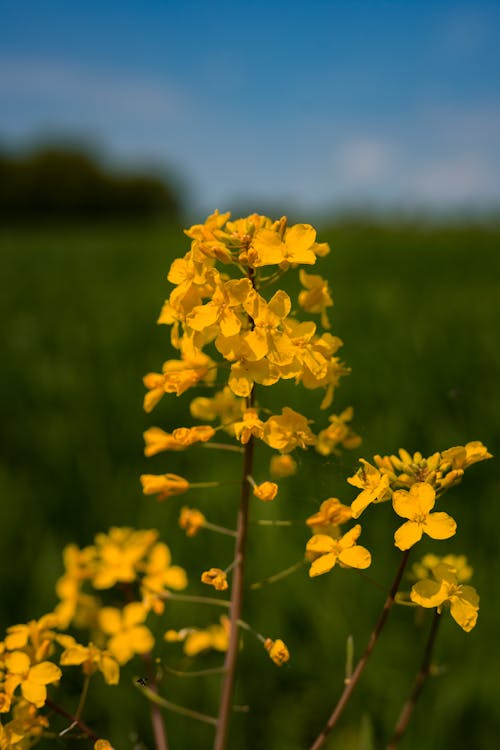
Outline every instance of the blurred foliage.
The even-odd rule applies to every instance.
[[[64,148],[59,146],[43,148],[18,157],[0,152],[0,223],[86,220],[159,218],[178,221],[180,208],[179,197],[174,187],[149,174],[110,173],[101,166],[96,158],[85,152],[75,148]]]
[[[234,524],[235,501],[230,491],[202,490],[160,504],[141,495],[138,477],[142,471],[171,471],[199,480],[239,475],[238,457],[196,448],[184,453],[143,459],[141,432],[153,424],[169,429],[192,423],[185,418],[191,394],[163,399],[151,417],[142,413],[142,374],[157,369],[169,355],[168,331],[153,324],[168,290],[166,275],[170,262],[189,246],[177,226],[120,226],[5,230],[1,233],[2,257],[0,313],[4,357],[0,375],[2,459],[0,464],[1,622],[6,625],[40,615],[55,605],[54,583],[61,571],[61,550],[68,541],[89,544],[96,532],[117,524],[159,528],[177,563],[189,568],[191,593],[207,593],[198,580],[200,570],[213,565],[224,567],[232,557],[232,542],[206,532],[188,541],[176,526],[181,505],[197,506],[214,522]],[[355,405],[354,427],[365,440],[359,451],[332,460],[299,452],[300,474],[281,483],[277,501],[252,507],[253,517],[297,519],[291,528],[251,526],[248,581],[260,580],[301,558],[308,535],[302,520],[332,494],[349,503],[356,493],[344,481],[355,469],[358,456],[395,452],[400,446],[426,454],[479,438],[496,454],[500,421],[499,378],[500,230],[493,226],[373,226],[351,223],[319,233],[332,244],[332,254],[317,267],[330,281],[334,296],[333,331],[345,340],[343,356],[353,372],[339,388],[333,409]],[[347,636],[353,635],[355,658],[361,654],[385,595],[356,571],[335,571],[311,581],[304,570],[248,594],[244,617],[263,634],[284,639],[291,651],[291,662],[278,670],[254,639],[245,634],[236,702],[247,710],[236,711],[231,746],[256,750],[300,750],[318,733],[342,688]],[[406,750],[486,749],[500,732],[497,695],[500,664],[497,646],[500,599],[496,592],[500,581],[498,474],[495,460],[470,468],[462,484],[446,497],[446,509],[458,520],[458,534],[447,543],[424,541],[421,550],[466,553],[475,571],[473,582],[482,596],[478,627],[467,636],[448,617],[439,635],[436,656],[443,673],[429,681],[401,747]],[[397,607],[393,613],[347,711],[327,746],[351,750],[384,746],[418,667],[431,617],[417,618],[413,609]],[[133,686],[133,666],[117,701],[113,689],[93,685],[87,721],[108,730],[117,747],[131,748],[136,734],[151,748],[144,701]],[[363,541],[375,557],[369,575],[388,588],[399,560],[391,537],[397,523],[383,505],[363,517]],[[219,685],[218,678],[185,679],[167,675],[162,689],[167,698],[208,712],[216,710]],[[177,716],[167,717],[172,748],[211,746],[212,729]],[[161,629],[216,622],[220,612],[178,603],[169,606]],[[220,665],[220,655],[200,656],[195,665],[173,644],[159,647],[163,662],[179,670]],[[284,383],[278,398],[312,416],[318,396]],[[256,479],[266,479],[269,453],[264,445],[257,453]]]

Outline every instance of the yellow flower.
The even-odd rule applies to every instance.
[[[143,433],[145,444],[144,454],[149,457],[157,454],[162,451],[171,450],[179,451],[185,449],[191,445],[198,442],[206,442],[210,440],[215,433],[214,429],[206,424],[189,428],[178,428],[170,434],[159,428],[155,427],[150,428]]]
[[[362,466],[353,476],[347,479],[348,483],[354,486],[362,489],[362,491],[355,499],[351,505],[351,509],[353,518],[357,519],[369,504],[383,501],[389,499],[390,495],[389,486],[389,477],[378,470],[364,459],[360,459]]]
[[[332,415],[328,418],[330,423],[329,427],[319,433],[317,437],[316,451],[322,455],[326,456],[332,453],[338,454],[337,446],[340,445],[347,449],[355,449],[362,443],[361,438],[346,424],[351,421],[353,417],[353,411],[352,407],[348,407],[339,415]]]
[[[299,273],[300,281],[307,291],[300,291],[298,300],[301,307],[309,313],[321,313],[321,324],[323,328],[330,329],[330,324],[326,310],[329,307],[333,306],[333,301],[331,297],[327,280],[323,279],[320,275],[307,274],[302,268]]]
[[[435,491],[431,485],[421,482],[417,482],[411,486],[410,491],[402,490],[395,491],[392,499],[394,511],[400,516],[409,520],[398,529],[395,534],[395,545],[402,550],[407,550],[420,540],[424,532],[433,539],[448,539],[456,533],[456,523],[452,517],[443,512],[429,513],[435,503]]]
[[[269,470],[272,476],[278,478],[283,478],[294,475],[297,470],[297,464],[291,455],[287,454],[282,455],[276,455],[271,458]]]
[[[144,384],[148,391],[144,399],[144,410],[149,414],[165,393],[174,393],[178,396],[203,380],[208,384],[213,381],[216,371],[214,362],[199,350],[193,347],[183,352],[183,358],[179,360],[172,359],[167,361],[163,364],[162,373],[148,373],[143,379]]]
[[[306,449],[308,445],[313,445],[315,442],[315,437],[309,427],[310,420],[288,407],[283,407],[281,415],[273,416],[268,419],[264,426],[263,440],[271,447],[283,453],[289,453],[297,447]]]
[[[258,498],[263,501],[270,501],[274,500],[278,492],[278,485],[273,482],[267,481],[253,487],[253,494]]]
[[[279,639],[273,640],[271,638],[267,638],[264,643],[264,646],[273,662],[279,666],[280,666],[289,661],[289,652],[283,641]]]
[[[122,611],[113,607],[103,607],[100,611],[99,616],[100,626],[103,632],[110,637],[107,647],[120,665],[126,664],[135,654],[143,654],[151,651],[154,645],[154,638],[149,629],[142,624],[146,618],[147,614],[146,608],[140,602],[134,602],[125,606]]]
[[[222,569],[216,568],[212,568],[208,570],[203,572],[201,576],[201,582],[212,586],[219,591],[223,591],[228,589],[228,585],[226,573]]]
[[[468,563],[466,555],[456,555],[450,554],[440,557],[433,554],[427,554],[418,562],[413,564],[412,569],[412,573],[416,579],[427,579],[437,565],[443,563],[449,566],[453,571],[460,583],[466,582],[472,577],[473,571],[472,567]]]
[[[98,739],[94,744],[94,750],[114,750],[112,745],[107,740],[103,739]]]
[[[332,497],[322,502],[319,511],[311,516],[306,520],[306,524],[312,529],[314,533],[322,533],[337,537],[340,535],[338,526],[352,519],[352,512],[350,507],[342,504],[338,498]]]
[[[164,500],[168,497],[185,493],[189,488],[189,482],[183,477],[171,473],[162,475],[151,475],[147,474],[141,475],[140,480],[143,487],[143,493],[147,495],[158,494],[158,501]]]
[[[192,400],[190,406],[190,410],[191,414],[194,418],[208,421],[212,421],[218,418],[226,431],[230,434],[234,434],[233,424],[240,419],[244,409],[245,401],[241,398],[236,398],[231,389],[227,386],[220,391],[216,392],[213,398],[202,397],[198,397]]]
[[[285,228],[286,219],[282,219],[273,229],[264,228],[256,232],[252,245],[248,252],[248,263],[255,267],[278,264],[285,269],[291,264],[304,263],[313,265],[316,261],[316,255],[313,248],[316,248],[316,232],[312,226],[305,224],[297,224],[289,228]]]
[[[186,531],[186,535],[189,537],[195,536],[199,530],[205,524],[206,519],[203,513],[197,509],[193,509],[186,507],[182,507],[179,519],[179,526]]]
[[[252,289],[250,279],[237,279],[239,280],[219,281],[210,301],[204,305],[195,307],[187,317],[186,322],[187,326],[197,331],[201,331],[213,325],[217,325],[222,335],[228,337],[239,333],[242,325],[241,310],[242,305]]]
[[[55,637],[54,628],[59,627],[59,619],[56,613],[51,613],[43,616],[38,620],[33,620],[26,624],[17,624],[8,628],[4,641],[6,650],[10,651],[29,647],[34,657],[35,661],[40,661],[46,656],[51,644]]]
[[[125,527],[112,527],[107,534],[100,533],[95,536],[96,548],[96,559],[95,568],[92,579],[93,584],[96,589],[103,589],[110,588],[118,582],[131,582],[135,580],[140,563],[158,536],[158,532],[154,530],[136,530]]]
[[[6,654],[4,661],[7,672],[4,682],[6,692],[11,695],[20,684],[23,697],[38,708],[42,707],[45,703],[47,696],[46,685],[57,682],[62,676],[61,670],[56,665],[49,661],[43,661],[32,666],[28,654],[17,650]]]
[[[463,446],[459,446],[451,448],[442,452],[441,456],[444,461],[450,463],[453,469],[460,469],[464,470],[474,463],[491,458],[492,456],[484,445],[479,441],[472,441]]]
[[[448,605],[453,618],[467,633],[476,625],[479,607],[479,596],[474,588],[460,583],[453,569],[444,563],[440,563],[433,568],[432,572],[435,580],[427,579],[419,581],[412,587],[411,600],[425,608],[436,608],[441,612],[443,605]]]
[[[284,365],[289,363],[293,360],[294,354],[292,342],[288,336],[281,328],[282,324],[291,311],[291,301],[288,295],[280,289],[274,294],[269,303],[255,291],[248,295],[244,305],[245,310],[253,322],[253,329],[243,336],[244,343],[249,348],[248,360],[259,361],[265,357],[274,365]]]
[[[313,535],[306,545],[306,558],[313,561],[309,573],[310,577],[321,575],[331,570],[337,562],[343,567],[350,567],[364,569],[371,565],[371,553],[363,547],[355,544],[361,533],[361,525],[357,524],[339,539],[334,539],[330,536],[323,534]]]
[[[107,684],[112,685],[118,684],[119,680],[119,666],[116,660],[109,651],[103,650],[98,648],[91,643],[86,647],[76,642],[75,638],[65,635],[61,635],[58,640],[65,649],[61,655],[60,660],[60,664],[64,666],[71,665],[81,665],[85,675],[92,675],[97,669],[102,673]]]
[[[166,589],[183,590],[187,585],[187,576],[185,571],[181,566],[171,565],[171,556],[170,551],[167,545],[161,542],[154,545],[150,552],[147,560],[144,566],[144,577],[142,580],[142,588],[147,592],[159,594]]]
[[[259,419],[257,409],[253,408],[249,408],[244,411],[241,421],[235,422],[234,426],[234,433],[236,438],[243,444],[247,444],[249,441],[251,436],[258,438],[262,437],[264,427],[264,423]]]
[[[194,656],[201,652],[212,649],[222,652],[227,651],[229,642],[230,628],[230,622],[228,616],[222,615],[220,618],[220,624],[212,625],[205,629],[191,629],[187,634],[184,644],[184,653],[188,656]]]

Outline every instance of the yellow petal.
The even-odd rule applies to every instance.
[[[99,613],[99,620],[101,629],[107,634],[114,634],[119,632],[122,627],[121,613],[117,608],[109,607],[102,607]]]
[[[422,538],[422,526],[414,521],[406,521],[395,533],[395,545],[401,550],[407,550]]]
[[[109,656],[104,655],[100,661],[99,667],[104,676],[106,683],[110,685],[115,685],[119,683],[119,666],[116,660]]]
[[[416,514],[415,501],[408,491],[404,490],[398,490],[393,493],[392,500],[393,508],[396,513],[403,518],[412,519]]]
[[[63,665],[78,665],[83,663],[88,657],[88,649],[83,646],[79,644],[76,644],[70,648],[66,649],[62,654],[59,662]]]
[[[30,660],[28,656],[23,652],[19,651],[15,651],[11,653],[8,653],[5,657],[5,663],[9,672],[15,674],[22,674],[28,671],[30,667]]]
[[[59,667],[51,662],[47,661],[44,661],[32,667],[29,671],[29,681],[35,683],[44,685],[55,682],[61,678],[62,673]]]
[[[423,524],[423,528],[424,532],[434,539],[447,539],[453,536],[456,532],[456,523],[454,519],[445,512],[436,512],[428,515]]]
[[[21,690],[24,697],[29,702],[34,704],[37,708],[41,708],[44,704],[47,696],[45,685],[27,680],[21,683]]]
[[[368,568],[371,564],[371,554],[366,548],[358,545],[342,550],[339,556],[339,561],[346,566],[361,569]]]
[[[410,596],[412,601],[421,606],[427,608],[431,608],[439,606],[447,599],[447,588],[445,584],[429,579],[424,579],[413,585]]]
[[[315,577],[325,573],[329,571],[333,568],[336,563],[337,559],[337,554],[332,552],[333,553],[325,554],[323,555],[313,562],[309,571],[309,577]]]
[[[478,609],[463,599],[459,599],[451,601],[450,611],[453,618],[465,632],[470,632],[476,624],[478,615]]]
[[[410,489],[410,495],[414,502],[419,514],[423,514],[428,513],[434,507],[435,501],[435,490],[430,484],[423,482],[415,482]]]
[[[340,548],[345,549],[352,547],[359,537],[361,533],[362,528],[360,524],[357,524],[351,529],[339,540],[339,544]]]
[[[315,554],[323,555],[332,552],[336,547],[336,543],[330,536],[323,534],[317,534],[310,538],[306,546],[306,551]]]
[[[151,651],[155,642],[152,634],[146,626],[139,626],[132,629],[130,636],[133,646],[135,652],[141,654]]]

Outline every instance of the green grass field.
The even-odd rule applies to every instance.
[[[178,228],[159,226],[98,227],[4,230],[0,236],[2,260],[0,310],[3,350],[0,378],[2,453],[0,461],[1,627],[38,617],[55,606],[54,584],[61,571],[61,550],[66,543],[90,544],[95,533],[117,524],[159,528],[176,561],[191,572],[191,591],[202,593],[198,570],[230,560],[232,545],[206,533],[187,541],[176,525],[180,505],[196,505],[207,513],[216,501],[209,490],[160,503],[141,495],[138,474],[171,471],[200,479],[216,478],[221,470],[238,475],[237,456],[215,462],[209,450],[143,459],[142,430],[154,424],[170,429],[184,424],[188,397],[165,398],[150,417],[142,412],[142,374],[157,369],[169,355],[167,330],[154,322],[170,287],[165,277],[172,259],[187,250],[187,241]],[[353,370],[337,391],[333,411],[355,406],[355,429],[363,436],[362,448],[333,460],[302,454],[299,476],[283,481],[278,502],[254,509],[266,518],[304,519],[332,494],[350,503],[354,492],[344,480],[355,471],[358,457],[395,452],[400,447],[427,454],[478,439],[497,454],[500,419],[500,228],[493,226],[379,226],[341,224],[319,235],[331,243],[333,253],[316,268],[330,279],[335,305],[332,315],[333,331],[344,340],[343,358]],[[248,593],[245,617],[261,632],[284,639],[291,651],[291,663],[278,670],[254,640],[246,638],[236,701],[250,709],[235,715],[232,747],[256,750],[300,750],[319,732],[343,684],[346,636],[353,634],[356,654],[361,654],[384,595],[354,571],[335,571],[311,582],[302,570],[279,583]],[[458,534],[439,550],[467,554],[475,570],[474,583],[482,597],[478,627],[466,635],[447,617],[435,653],[443,674],[428,682],[402,747],[406,750],[490,749],[500,734],[498,703],[498,624],[500,620],[499,481],[496,459],[468,469],[463,483],[446,497],[447,508],[459,524]],[[354,697],[328,747],[368,750],[367,737],[373,733],[375,749],[384,746],[417,668],[430,618],[417,628],[412,610],[400,606],[394,612]],[[92,694],[88,722],[110,721],[109,733],[117,748],[132,748],[134,731],[150,748],[143,701],[131,681],[118,703],[111,687]],[[251,527],[249,580],[259,580],[300,559],[308,536],[305,526],[288,529]],[[392,538],[393,523],[382,510],[363,520],[363,541],[373,552],[372,576],[389,587],[398,561]],[[164,691],[178,702],[213,712],[218,693],[217,678],[185,679],[170,677]],[[175,716],[168,723],[173,748],[210,746],[212,730]],[[215,621],[219,613],[174,604],[168,609],[164,628]],[[294,407],[309,414],[319,401],[316,394],[285,385],[280,393]],[[232,497],[226,495],[212,512],[230,525],[233,514]],[[162,659],[174,666],[188,667],[178,650],[165,647]],[[441,542],[422,542],[422,552],[437,551]],[[209,655],[198,663],[215,666],[221,659]]]

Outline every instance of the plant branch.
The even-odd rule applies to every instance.
[[[437,609],[436,609],[429,634],[426,644],[422,661],[414,682],[409,696],[401,711],[392,737],[387,747],[387,750],[396,750],[407,728],[415,707],[418,698],[423,688],[425,682],[430,673],[431,663],[434,647],[441,617]]]
[[[369,638],[367,645],[352,674],[352,677],[347,681],[343,691],[337,703],[324,728],[310,747],[310,750],[319,750],[323,745],[327,737],[339,719],[345,708],[356,686],[379,637],[393,604],[409,555],[409,549],[404,553],[394,580],[378,620]]]
[[[98,740],[98,735],[81,719],[73,715],[47,697],[46,701],[46,705],[52,710],[70,721],[72,728],[77,727],[90,739],[94,741]]]
[[[230,619],[230,631],[229,644],[224,665],[224,676],[214,750],[224,750],[227,742],[232,705],[239,643],[239,629],[238,624],[242,611],[244,573],[246,542],[248,529],[248,511],[250,491],[250,485],[245,477],[252,473],[253,463],[253,440],[252,436],[245,446],[243,457],[243,467],[241,485],[240,507],[238,512],[237,531],[235,550],[235,563],[231,596]]]

